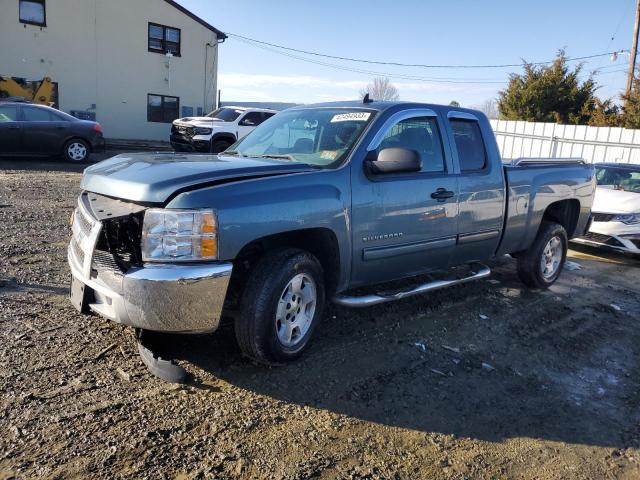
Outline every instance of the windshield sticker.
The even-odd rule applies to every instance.
[[[320,156],[322,159],[333,160],[337,157],[337,151],[324,150],[320,152]]]
[[[370,112],[350,112],[352,113],[338,114],[334,115],[332,119],[331,118],[331,123],[341,122],[348,121],[363,121],[363,122],[368,120],[370,116]]]

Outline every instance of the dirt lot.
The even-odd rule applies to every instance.
[[[53,162],[0,160],[0,478],[392,478],[571,479],[640,478],[640,381],[637,373],[640,356],[640,260],[593,250],[570,251],[571,258],[583,268],[566,272],[549,292],[526,291],[516,278],[514,261],[508,257],[492,263],[491,279],[396,303],[356,311],[330,306],[307,357],[289,366],[270,369],[254,366],[241,358],[229,329],[210,336],[169,338],[168,348],[196,378],[190,386],[171,386],[150,375],[138,358],[131,330],[102,319],[78,314],[67,300],[66,246],[69,235],[68,221],[78,192],[80,169]]]

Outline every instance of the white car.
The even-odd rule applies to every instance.
[[[219,153],[225,150],[239,139],[245,136],[264,121],[276,114],[275,110],[266,109],[228,106],[217,109],[202,117],[186,117],[175,120],[172,125],[170,140],[172,147],[177,151],[189,151]]]
[[[606,247],[635,254],[640,254],[640,165],[604,163],[595,165],[597,186],[592,210],[593,222],[587,234],[582,237],[573,239],[577,243]]]

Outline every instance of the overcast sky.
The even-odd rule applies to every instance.
[[[386,1],[334,0],[311,1],[257,0],[179,0],[180,3],[221,30],[284,46],[332,55],[390,62],[450,65],[518,64],[521,58],[531,61],[546,61],[554,58],[558,49],[564,47],[571,58],[630,48],[635,0],[537,0],[533,1],[451,0],[447,1],[407,0]],[[474,106],[497,96],[497,92],[505,86],[509,74],[520,68],[475,68],[471,69],[409,68],[348,62],[298,54],[294,55],[333,65],[320,65],[285,56],[230,38],[220,46],[219,80],[223,101],[280,101],[301,103],[358,98],[358,91],[375,75],[368,73],[346,71],[341,68],[382,72],[399,88],[401,99],[447,104],[454,99],[466,106]],[[615,62],[606,56],[585,62],[585,72],[601,69],[596,78],[602,97],[616,96],[624,87],[628,55],[621,55]]]

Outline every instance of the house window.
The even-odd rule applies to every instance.
[[[153,23],[148,23],[148,51],[165,54],[166,53],[170,53],[176,56],[180,56],[181,31],[179,29]]]
[[[179,117],[179,97],[168,96],[162,95],[148,94],[147,121],[151,122],[170,123]]]
[[[46,26],[46,19],[45,0],[19,0],[19,19],[21,23],[36,25],[41,26]]]

